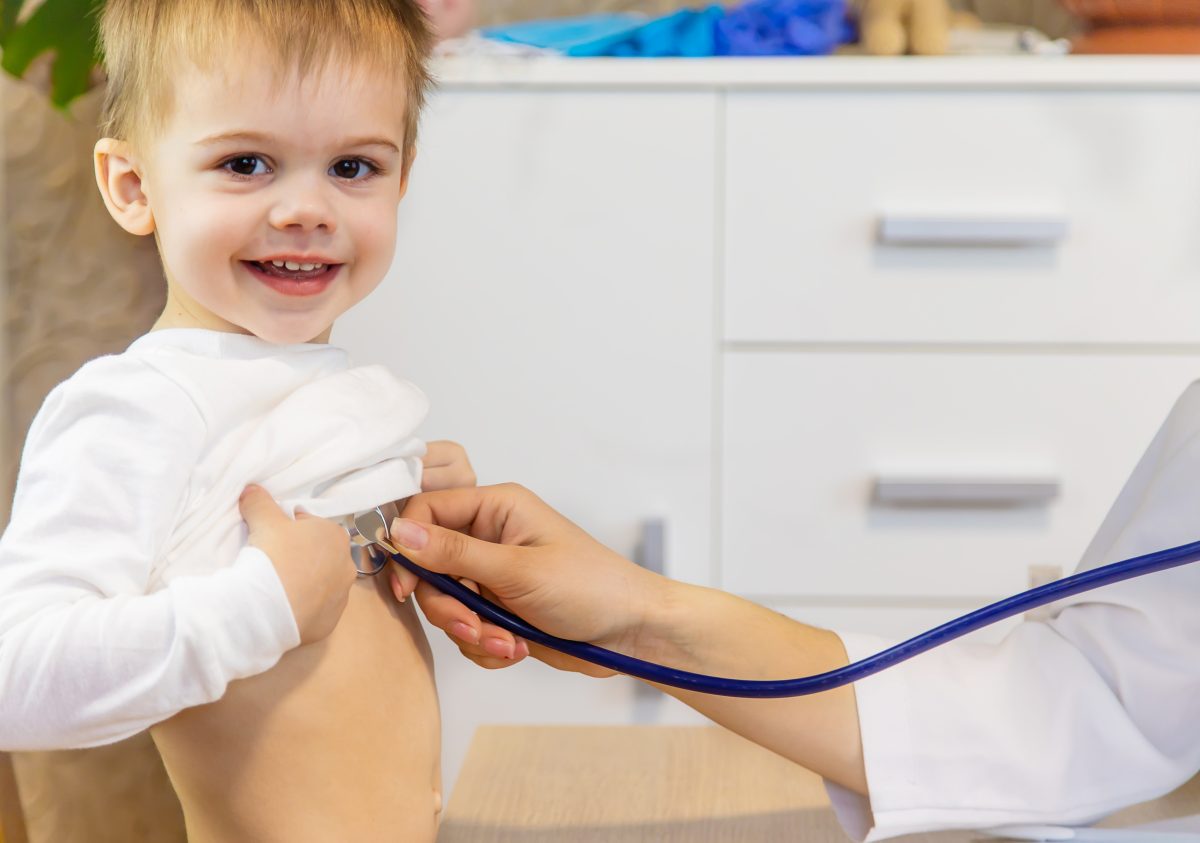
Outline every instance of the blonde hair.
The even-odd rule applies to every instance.
[[[108,0],[99,24],[99,41],[109,82],[101,119],[104,135],[137,143],[162,127],[173,108],[172,72],[178,69],[179,56],[189,59],[204,71],[218,67],[233,45],[244,46],[247,36],[270,57],[278,79],[295,70],[302,76],[324,69],[330,62],[365,64],[386,73],[403,73],[407,97],[404,142],[404,166],[412,160],[420,114],[430,82],[427,61],[434,42],[429,23],[417,0]]]

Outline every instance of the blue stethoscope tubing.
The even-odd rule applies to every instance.
[[[712,695],[753,698],[778,698],[802,696],[830,690],[856,682],[993,623],[1059,600],[1116,583],[1200,561],[1200,541],[1088,570],[1004,599],[947,622],[867,658],[834,670],[800,678],[780,680],[740,680],[710,676],[671,668],[617,653],[588,643],[559,638],[542,631],[466,587],[451,577],[427,570],[401,555],[382,550],[387,556],[423,580],[456,599],[483,618],[523,639],[615,671],[658,684]]]

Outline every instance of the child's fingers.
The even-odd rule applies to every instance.
[[[260,531],[277,528],[290,522],[286,515],[275,500],[266,489],[255,484],[251,484],[244,489],[238,501],[240,512],[252,536]]]
[[[429,492],[456,488],[476,486],[477,479],[464,448],[457,443],[448,441],[435,441],[427,443],[427,450],[423,460],[422,491]]]
[[[422,460],[423,464],[426,469],[442,467],[454,464],[470,463],[466,450],[461,444],[446,440],[437,440],[426,443],[426,452]]]
[[[475,486],[477,481],[476,474],[466,465],[453,465],[441,467],[426,467],[422,475],[421,486],[423,492],[429,492]]]

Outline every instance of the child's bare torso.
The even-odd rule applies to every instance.
[[[291,651],[272,669],[262,675],[233,683],[221,701],[185,711],[153,729],[153,734],[184,809],[190,843],[253,841],[434,841],[439,803],[440,726],[430,650],[411,603],[401,606],[390,596],[386,575],[359,580],[351,590],[349,604],[335,632],[325,641]]]

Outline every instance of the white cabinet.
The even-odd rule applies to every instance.
[[[514,481],[528,486],[610,546],[632,556],[647,520],[664,522],[668,572],[683,579],[711,582],[714,318],[715,93],[450,91],[435,95],[426,118],[409,194],[403,204],[395,266],[377,291],[338,323],[334,338],[360,362],[383,361],[428,392],[433,409],[422,431],[427,438],[453,438],[467,446],[482,483]],[[432,630],[444,719],[446,776],[452,782],[476,725],[489,722],[630,722],[639,716],[656,717],[671,703],[644,698],[629,679],[598,682],[556,674],[533,663],[496,674],[476,668]]]
[[[1031,566],[1071,568],[1176,395],[1200,372],[1200,59],[877,60],[848,58],[801,61],[453,61],[441,64],[402,218],[395,266],[379,290],[340,322],[334,336],[361,361],[384,361],[429,392],[433,407],[424,435],[464,442],[484,483],[521,481],[621,553],[633,554],[646,521],[665,521],[667,573],[747,594],[809,622],[900,637],[1026,585]],[[445,721],[447,778],[452,781],[475,725],[486,722],[613,722],[686,717],[677,705],[638,694],[630,681],[596,682],[529,665],[495,674],[476,669],[434,632]],[[989,490],[1032,478],[1036,501],[1006,506],[882,506],[873,494],[876,482],[907,479]]]
[[[433,410],[423,430],[429,438],[455,438],[467,446],[483,483],[514,481],[527,485],[620,552],[633,554],[643,521],[665,520],[671,574],[700,582],[710,580],[713,318],[714,94],[448,92],[435,95],[425,121],[410,192],[403,205],[395,267],[377,291],[339,323],[335,338],[359,359],[384,361],[428,392]]]
[[[1031,565],[1071,568],[1177,396],[1200,372],[1200,364],[1191,356],[1013,352],[1006,353],[928,352],[732,352],[725,364],[722,586],[761,600],[855,604],[864,599],[889,599],[897,605],[948,602],[968,609],[1028,587]],[[908,479],[994,488],[1035,478],[1049,485],[1026,498],[994,495],[955,504],[943,492],[926,500],[882,501],[876,493],[879,481]]]
[[[1200,176],[1200,91],[1131,93],[1004,89],[939,91],[735,92],[727,101],[726,185],[725,337],[735,341],[1195,343],[1200,300]],[[881,242],[881,223],[943,221],[926,227],[924,243]]]

